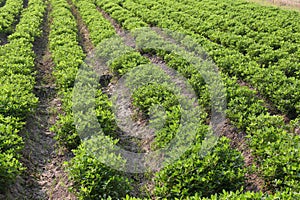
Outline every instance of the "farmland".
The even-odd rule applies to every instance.
[[[300,199],[300,12],[241,0],[24,0],[0,0],[0,198],[7,199],[208,199]]]

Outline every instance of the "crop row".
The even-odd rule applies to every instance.
[[[2,7],[0,7],[0,33],[11,33],[13,30],[13,23],[17,21],[16,20],[20,13],[23,7],[23,0],[7,0],[5,5]],[[1,5],[1,1],[0,3]]]
[[[40,26],[42,22],[45,9],[45,3],[41,0],[30,0],[27,8],[23,12],[19,24],[18,24],[14,33],[8,37],[9,43],[6,45],[0,47],[0,73],[1,79],[0,83],[1,87],[0,96],[0,175],[0,185],[2,190],[24,169],[18,159],[19,157],[19,152],[22,148],[23,144],[22,138],[18,134],[22,129],[25,123],[26,118],[34,109],[39,99],[33,94],[33,90],[35,83],[34,61],[35,57],[33,50],[33,42],[36,37],[40,36]]]
[[[77,31],[77,25],[75,19],[70,10],[70,7],[65,0],[53,0],[50,1],[52,9],[50,15],[51,25],[50,23],[49,44],[49,48],[53,62],[55,65],[53,73],[59,93],[62,99],[63,110],[64,114],[59,115],[59,119],[53,129],[56,133],[57,139],[70,149],[74,147],[69,144],[69,141],[77,146],[79,143],[79,138],[73,136],[74,127],[72,119],[72,107],[71,102],[72,88],[74,85],[75,79],[79,66],[83,63],[84,55],[82,48],[79,45]]]
[[[250,145],[254,152],[257,161],[260,166],[259,171],[266,181],[266,187],[270,189],[278,189],[291,188],[297,190],[298,184],[297,172],[299,172],[299,164],[297,164],[297,158],[299,158],[298,146],[299,136],[295,136],[287,132],[281,117],[277,116],[270,116],[262,105],[262,102],[255,97],[255,92],[243,87],[237,86],[234,79],[223,77],[227,87],[228,101],[228,116],[233,123],[241,130],[247,132],[251,138]],[[98,5],[105,9],[108,12],[118,21],[122,24],[122,21],[127,20],[124,18],[129,12],[118,5],[111,2],[102,1],[98,1]],[[143,10],[140,6],[135,9],[145,13],[152,13],[148,10]],[[155,13],[154,16],[148,16],[148,20],[154,19],[159,13]],[[188,66],[182,65],[182,71],[185,72],[188,70]],[[159,56],[165,57],[166,60],[170,59],[170,55],[163,54]],[[173,64],[178,70],[178,64]],[[196,71],[191,71],[191,75]],[[168,26],[172,26],[171,22]],[[285,158],[285,162],[281,161]],[[284,166],[289,166],[288,169]]]

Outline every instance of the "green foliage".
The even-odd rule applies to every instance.
[[[156,83],[150,83],[135,90],[132,96],[133,100],[133,105],[140,109],[140,110],[144,116],[149,119],[149,123],[158,130],[156,133],[155,142],[152,146],[158,147],[162,147],[166,144],[173,138],[176,133],[180,123],[181,114],[181,110],[179,105],[178,98],[174,93],[168,86]],[[160,123],[163,123],[163,127],[157,127]],[[158,115],[159,111],[165,112]],[[154,113],[154,117],[150,115]]]
[[[198,192],[200,196],[207,197],[215,193],[219,193],[223,190],[230,191],[240,189],[244,184],[245,169],[243,168],[244,164],[243,158],[239,152],[230,148],[229,140],[223,137],[222,136],[212,151],[203,157],[201,157],[198,153],[201,147],[201,143],[198,143],[179,160],[174,163],[167,166],[156,174],[155,181],[155,194],[159,197],[170,199],[179,198],[184,198],[193,195]]]
[[[24,9],[22,13],[21,18],[18,24],[17,24],[15,32],[7,38],[11,41],[15,39],[22,38],[26,39],[32,43],[36,37],[40,37],[42,33],[42,30],[40,29],[41,23],[42,25],[44,13],[46,9],[46,6],[44,2],[39,0],[30,0],[28,3],[28,9]]]
[[[292,116],[299,109],[294,105],[299,102],[300,94],[296,88],[300,88],[299,75],[299,67],[297,68],[299,61],[299,56],[296,55],[297,48],[294,43],[299,43],[298,27],[297,22],[300,17],[298,13],[278,10],[273,10],[241,1],[220,2],[216,5],[208,1],[203,1],[185,0],[177,2],[173,1],[153,1],[147,2],[143,0],[136,1],[128,1],[120,3],[121,9],[119,5],[111,6],[106,11],[112,14],[114,18],[118,19],[119,15],[113,15],[115,11],[112,7],[116,7],[121,10],[134,13],[133,18],[138,17],[149,24],[156,24],[160,27],[192,35],[209,54],[224,72],[234,75],[245,80],[258,89],[259,92],[271,100],[278,109]],[[281,13],[276,18],[276,24],[271,16],[278,12]],[[250,23],[247,16],[251,16],[255,14]],[[245,13],[237,12],[239,8],[245,10]],[[261,12],[263,12],[264,17],[261,17]],[[225,9],[220,5],[226,5]],[[289,16],[294,20],[292,21],[287,16]],[[202,9],[199,14],[199,7]],[[239,22],[241,17],[243,22]],[[103,5],[103,9],[107,8]]]
[[[108,198],[109,196],[114,199],[120,198],[125,196],[129,191],[131,189],[130,185],[130,181],[125,177],[123,173],[103,164],[101,158],[98,157],[87,152],[86,148],[83,144],[76,150],[74,150],[75,157],[68,163],[68,168],[71,179],[74,181],[75,186],[79,199],[95,199]],[[104,154],[103,154],[103,156],[109,156]]]
[[[13,154],[7,153],[0,153],[0,181],[1,191],[3,191],[8,188],[6,187],[10,184],[15,180],[16,176],[21,174],[21,173],[24,169],[19,161]]]
[[[171,110],[173,106],[178,105],[178,101],[174,93],[167,87],[163,85],[156,83],[150,83],[150,84],[140,87],[136,90],[134,92],[132,96],[133,100],[133,105],[137,106],[138,107],[149,117],[150,113],[150,110],[151,106],[160,104],[163,108],[164,109],[166,109]]]
[[[77,27],[75,19],[70,10],[70,6],[64,0],[52,2],[52,11],[50,15],[52,19],[51,29],[49,37],[49,46],[53,61],[55,64],[55,68],[53,73],[56,78],[57,84],[61,90],[66,90],[73,87],[78,68],[83,62],[84,54],[82,48],[79,46],[77,32]]]
[[[131,69],[140,65],[149,63],[149,60],[142,56],[137,52],[130,52],[122,55],[111,61],[113,62],[110,63],[110,67],[114,73],[116,73],[120,75],[124,75],[125,74]]]
[[[123,17],[119,17],[119,13],[130,13],[131,17],[137,17],[150,24],[155,24],[160,27],[164,27],[174,31],[182,31],[192,36],[197,45],[201,45],[213,59],[223,73],[222,76],[227,88],[228,116],[232,123],[251,137],[251,147],[261,165],[258,172],[263,174],[267,181],[267,187],[272,190],[291,188],[298,192],[299,167],[296,163],[299,158],[297,142],[299,137],[287,132],[291,128],[282,125],[283,119],[275,117],[265,117],[268,112],[267,105],[264,100],[260,100],[260,96],[267,98],[276,108],[293,119],[299,115],[299,105],[300,95],[299,91],[300,83],[297,78],[299,74],[297,50],[295,43],[300,44],[298,30],[299,13],[263,7],[241,1],[218,2],[186,0],[176,1],[152,1],[138,0],[134,1],[119,2],[115,4],[104,5],[106,1],[98,1],[97,3],[117,20],[124,21]],[[199,74],[189,66],[185,60],[163,51],[154,51],[158,55],[165,58],[168,64],[188,78],[199,96],[199,102],[209,107],[209,98],[208,91]],[[253,87],[258,90],[241,87],[242,83],[236,79],[242,79],[249,83],[249,87]],[[246,12],[237,12],[241,8]],[[289,154],[285,159],[280,157]],[[256,118],[263,121],[258,123]],[[249,15],[253,16],[249,22]],[[152,54],[153,50],[146,50]],[[280,160],[285,160],[283,165]],[[290,167],[283,167],[284,164]]]
[[[71,150],[71,149],[75,149],[80,143],[80,139],[77,132],[76,131],[73,116],[72,114],[67,114],[69,115],[60,115],[59,114],[58,119],[55,125],[51,127],[51,131],[55,132],[56,134],[55,139],[62,145],[66,147]]]
[[[292,189],[292,191],[300,191],[300,178],[300,165],[299,161],[300,155],[300,136],[291,134],[287,132],[283,129],[284,125],[281,118],[279,117],[267,115],[262,115],[252,119],[252,122],[247,129],[250,135],[255,135],[255,137],[251,137],[250,146],[255,150],[253,153],[256,157],[257,162],[260,166],[260,173],[265,181],[267,187],[273,190],[284,190],[284,188]]]
[[[13,75],[9,76],[2,76],[0,83],[1,87],[0,96],[0,113],[7,116],[13,116],[25,118],[28,113],[32,112],[38,101],[38,100],[32,92],[34,82],[32,78],[27,76],[21,75]]]
[[[82,49],[79,45],[77,31],[77,25],[74,17],[71,12],[69,4],[63,0],[58,1],[51,1],[52,11],[50,14],[51,18],[51,29],[49,37],[49,46],[55,67],[53,74],[56,78],[56,82],[59,89],[59,93],[62,98],[64,113],[59,115],[59,119],[52,129],[56,134],[56,138],[61,145],[65,145],[69,149],[75,149],[80,143],[80,139],[76,131],[72,111],[72,87],[74,87],[75,78],[77,74],[79,66],[83,64],[84,53]]]
[[[115,34],[111,26],[99,13],[91,2],[95,3],[106,11],[126,29],[132,30],[150,24],[186,33],[194,39],[197,45],[202,45],[219,67],[227,89],[228,108],[227,113],[231,123],[251,138],[249,144],[258,164],[258,172],[266,182],[265,187],[275,193],[271,195],[250,192],[242,193],[240,189],[244,184],[245,171],[241,154],[229,147],[229,141],[222,138],[211,152],[202,157],[198,154],[207,126],[200,124],[194,126],[199,128],[198,143],[178,161],[158,172],[156,176],[155,194],[159,198],[180,199],[184,198],[197,199],[208,196],[212,199],[272,199],[276,198],[289,199],[296,199],[299,188],[299,137],[288,132],[287,129],[297,129],[284,125],[282,117],[268,115],[265,100],[260,100],[260,96],[267,98],[279,110],[292,118],[297,118],[300,112],[299,73],[299,51],[297,46],[300,42],[298,21],[300,14],[271,8],[266,8],[238,0],[223,1],[167,0],[142,0],[128,1],[116,0],[112,1],[104,0],[89,1],[85,0],[73,0],[89,29],[94,46],[99,44],[103,39]],[[50,46],[56,66],[57,83],[62,90],[69,90],[74,84],[74,78],[83,56],[82,51],[78,46],[76,25],[66,3],[54,1],[53,19],[60,15],[60,20],[52,22],[60,29],[54,30]],[[119,182],[127,182],[121,175],[105,166],[91,155],[85,156],[86,150],[80,147],[70,165],[80,198],[118,198],[117,194],[111,192],[120,187]],[[137,90],[133,98],[135,106],[139,107],[148,117],[151,112],[148,108],[158,103],[162,104],[167,114],[167,125],[156,136],[157,142],[169,141],[178,128],[180,113],[173,94],[160,85],[148,84]],[[199,98],[199,102],[210,115],[210,89],[199,72],[190,65],[188,61],[174,53],[142,49],[141,52],[155,53],[166,60],[169,66],[177,70],[189,80]],[[115,74],[124,75],[135,67],[149,62],[137,53],[121,45],[119,51],[115,53],[113,44],[107,44],[107,49],[99,49],[100,54],[115,58],[109,65]],[[100,91],[96,100],[97,104],[96,111],[98,119],[107,135],[115,131],[114,116],[111,111],[111,102]],[[70,141],[73,149],[78,145],[74,140],[77,136],[73,123],[72,112],[68,111],[62,118],[61,132],[57,130],[63,141]],[[248,82],[250,88],[241,86],[244,82],[239,82],[238,78]],[[63,100],[68,110],[71,106],[70,100]],[[107,178],[105,171],[112,176]]]
[[[13,30],[13,23],[15,23],[17,19],[17,17],[20,13],[23,7],[23,0],[6,0],[5,5],[2,7],[0,7],[0,33],[11,33]]]
[[[267,112],[267,108],[263,106],[263,101],[259,99],[256,95],[256,91],[250,90],[246,87],[239,87],[236,85],[232,85],[231,87],[227,87],[228,99],[229,99],[228,104],[229,109],[228,109],[227,113],[229,118],[231,119],[235,126],[242,130],[245,130],[247,126],[248,127],[251,122],[251,117],[255,117],[260,115],[261,113],[265,113]]]
[[[19,152],[23,146],[23,142],[22,138],[17,134],[24,124],[18,120],[20,119],[9,117],[5,117],[0,114],[0,187],[0,191],[4,191],[9,185],[9,184],[13,182],[16,176],[20,174],[24,169],[21,164],[19,160]]]
[[[297,199],[300,197],[299,194],[289,191],[277,192],[273,194],[265,194],[261,192],[252,192],[248,191],[244,193],[243,192],[238,190],[239,191],[233,192],[234,191],[226,192],[228,191],[223,191],[222,194],[217,195],[217,194],[210,196],[212,197],[207,198],[203,198],[203,200],[226,200],[230,199],[235,200],[259,200],[263,199],[268,200],[281,199],[285,199],[290,200]],[[191,200],[195,200],[199,199],[199,196],[188,197],[187,199]]]
[[[38,99],[33,93],[35,83],[34,62],[35,56],[32,48],[34,39],[41,34],[40,27],[45,9],[45,2],[41,0],[30,0],[27,8],[23,10],[20,20],[15,29],[15,32],[8,37],[9,43],[0,47],[0,83],[1,87],[0,94],[0,190],[3,192],[24,169],[19,160],[19,153],[23,146],[23,140],[18,134],[25,124],[24,122],[29,113],[31,113],[37,105]],[[8,33],[12,31],[12,25],[15,21],[15,18],[23,7],[23,1],[13,1],[7,0],[5,6],[0,8],[0,32],[4,31]]]
[[[112,111],[112,103],[108,97],[107,95],[102,93],[101,90],[97,90],[95,98],[95,113],[100,124],[103,132],[107,135],[109,135],[114,136],[116,132],[117,128],[116,122],[115,120],[115,116]]]

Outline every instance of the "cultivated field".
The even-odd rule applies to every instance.
[[[296,1],[270,1],[266,4],[262,1],[232,0],[0,0],[0,199],[213,199],[300,199],[300,14],[297,10],[300,3]],[[296,9],[281,9],[282,4]],[[268,3],[280,5],[278,8]]]

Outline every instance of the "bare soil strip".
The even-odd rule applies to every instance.
[[[81,47],[82,47],[85,54],[87,54],[91,52],[94,48],[94,47],[89,36],[89,32],[87,27],[83,21],[80,15],[78,10],[77,10],[75,6],[72,2],[71,0],[67,0],[68,3],[71,7],[71,11],[76,20],[77,24],[77,27],[79,31],[78,35],[79,37],[79,43]]]
[[[247,143],[246,133],[240,132],[237,129],[237,128],[232,125],[228,119],[227,120],[221,131],[222,135],[230,139],[231,141],[231,147],[236,149],[240,151],[243,155],[246,167],[250,167],[254,164],[257,168],[258,164],[254,162],[254,157],[251,152],[251,150],[247,144],[248,142]],[[264,191],[264,180],[255,173],[249,173],[247,174],[246,175],[246,186],[245,190],[248,191],[253,191],[257,192],[260,191]]]
[[[278,4],[282,6],[295,6],[299,8],[300,8],[300,1],[298,0],[268,0],[275,4]]]
[[[238,131],[232,124],[231,126],[230,122],[228,118],[221,129],[221,136],[225,136],[231,140],[231,147],[236,149],[240,151],[244,157],[246,167],[249,167],[254,164],[254,158],[252,154],[250,149],[247,144],[246,134],[238,132]],[[264,181],[256,174],[250,173],[246,175],[246,186],[245,191],[263,191]],[[126,45],[133,47],[136,47],[132,38],[124,37],[125,33],[121,26],[104,11],[98,8],[98,9],[108,21],[110,21],[119,36],[122,37]],[[168,68],[164,60],[154,55],[147,54],[142,56],[144,56],[150,59],[151,63],[161,67],[165,72],[169,74],[168,70],[165,70]],[[270,106],[270,110],[274,108]]]
[[[110,22],[114,28],[116,33],[122,38],[125,44],[125,45],[129,46],[133,48],[135,48],[135,42],[133,38],[128,35],[130,34],[126,34],[126,31],[122,28],[120,24],[117,23],[114,19],[110,17],[110,15],[103,10],[99,8],[97,8],[100,13],[104,16],[104,18]]]
[[[300,12],[300,1],[298,0],[246,0],[249,2],[255,3],[259,4],[263,6],[271,6],[279,8],[285,10]]]
[[[28,6],[28,1],[30,0],[24,0],[23,3],[23,8],[27,8]]]
[[[74,195],[69,192],[68,188],[71,184],[68,180],[67,175],[64,171],[63,163],[71,158],[72,155],[65,150],[58,147],[54,138],[54,133],[49,130],[50,128],[55,122],[57,115],[60,111],[61,104],[56,95],[54,80],[52,73],[53,64],[51,58],[48,48],[49,23],[48,18],[50,6],[48,6],[46,15],[44,16],[43,31],[42,37],[37,39],[34,44],[34,49],[36,56],[36,69],[37,73],[36,80],[35,93],[39,98],[39,104],[34,114],[31,114],[28,118],[26,127],[22,134],[25,144],[25,146],[22,152],[22,163],[27,168],[23,174],[17,178],[16,184],[11,187],[7,195],[6,199],[58,199],[76,199]]]
[[[0,46],[4,45],[8,43],[7,38],[8,37],[7,34],[1,33],[0,34]]]

